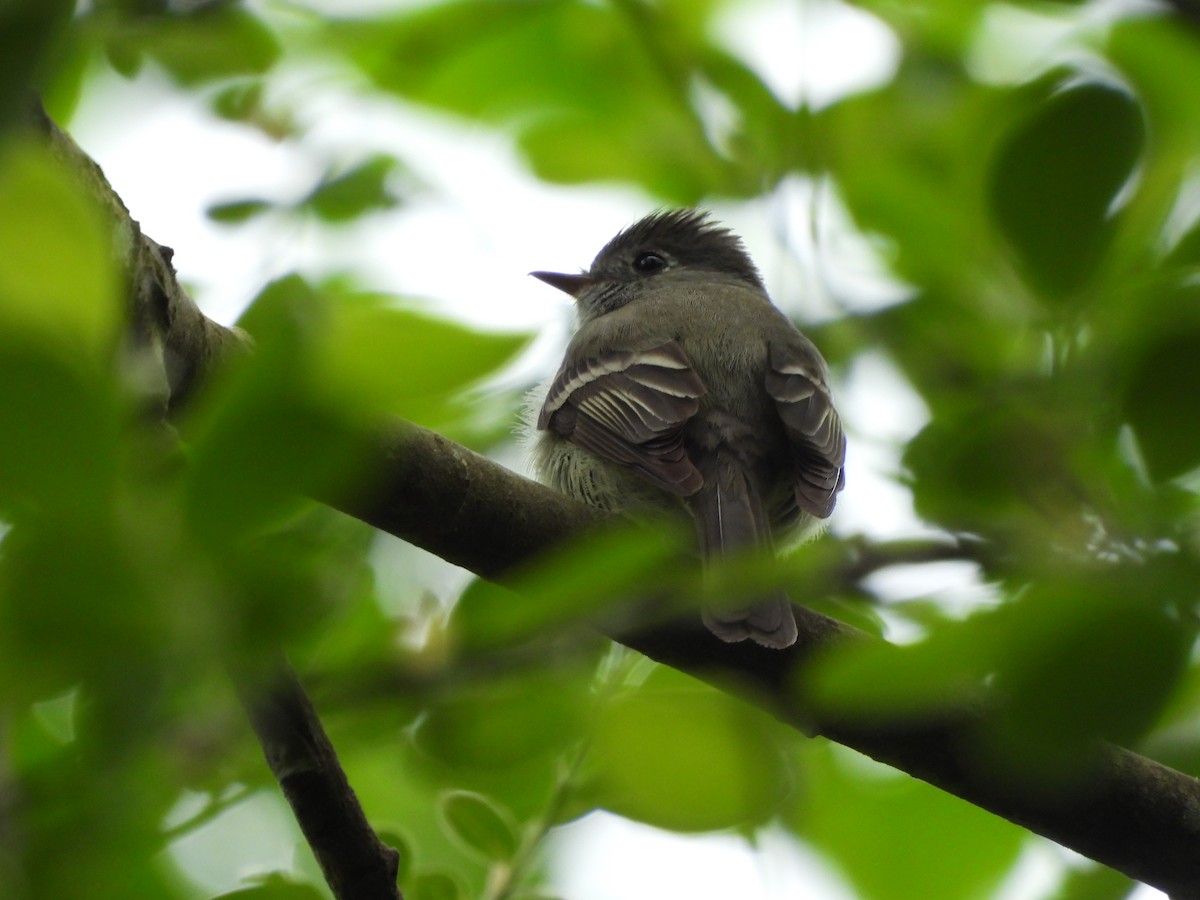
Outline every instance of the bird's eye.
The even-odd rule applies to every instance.
[[[651,252],[644,252],[637,256],[633,263],[633,267],[638,271],[644,273],[651,273],[659,271],[666,267],[667,263],[663,256],[657,253]]]

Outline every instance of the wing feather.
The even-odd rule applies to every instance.
[[[539,417],[538,428],[551,430],[588,451],[632,469],[649,482],[672,493],[685,497],[699,490],[704,480],[682,446],[683,425],[699,410],[699,399],[707,390],[675,340],[661,345],[639,351],[610,351],[570,365],[564,364],[552,383]]]
[[[822,370],[805,358],[798,348],[771,343],[770,364],[766,379],[766,390],[774,401],[791,445],[795,469],[794,491],[797,505],[803,510],[820,518],[829,517],[844,483],[845,437],[840,418],[834,407]]]

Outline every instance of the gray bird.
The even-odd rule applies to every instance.
[[[811,530],[831,513],[844,482],[845,437],[827,385],[827,366],[816,347],[772,304],[756,268],[738,237],[695,209],[654,213],[614,236],[583,274],[530,273],[575,298],[578,328],[537,412],[532,464],[540,481],[607,511],[686,510],[694,520],[701,550],[706,559],[771,547]],[[717,637],[729,642],[751,639],[767,647],[783,648],[795,643],[798,628],[787,596],[779,593],[751,598],[741,608],[704,609],[704,623]]]

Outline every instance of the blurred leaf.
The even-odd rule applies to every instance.
[[[55,163],[33,143],[9,142],[0,146],[3,162],[0,171],[0,293],[0,332],[20,332],[58,345],[67,355],[89,362],[102,361],[115,345],[121,310],[112,236],[103,213],[90,199],[90,194],[73,173]]]
[[[818,707],[836,718],[883,722],[950,713],[976,703],[986,683],[1004,700],[982,741],[990,758],[1026,778],[1040,773],[1051,779],[1078,774],[1067,768],[1086,755],[1098,738],[1121,744],[1135,743],[1155,722],[1185,671],[1194,632],[1170,611],[1173,595],[1189,591],[1174,574],[1174,566],[1156,561],[1097,572],[1066,570],[1042,576],[1009,604],[936,629],[925,640],[904,647],[867,643],[831,654],[805,678],[804,688]]]
[[[1087,754],[1098,738],[1124,744],[1137,741],[1155,722],[1186,669],[1193,631],[1170,612],[1170,597],[1186,588],[1172,575],[1172,567],[1149,563],[1112,569],[1102,574],[1067,570],[1041,578],[1008,605],[975,614],[964,622],[943,624],[924,640],[904,647],[866,642],[827,656],[805,679],[804,689],[819,708],[836,718],[880,723],[954,712],[976,703],[986,682],[1005,700],[986,741],[989,756],[1029,775],[1042,769],[1047,775],[1069,774],[1060,767]]]
[[[1072,450],[1086,427],[1067,414],[1042,385],[1009,385],[1002,395],[987,394],[945,407],[907,446],[903,460],[912,473],[917,511],[924,517],[951,529],[1039,541],[1046,522],[1058,522],[1054,517],[1069,511],[1074,477],[1071,467]]]
[[[416,744],[422,751],[455,768],[470,769],[492,769],[543,764],[578,740],[581,732],[591,674],[551,670],[538,672],[510,673],[489,683],[465,687],[432,703],[425,717],[419,722],[414,735]]]
[[[526,345],[530,337],[523,334],[482,332],[396,304],[396,298],[344,290],[333,284],[325,286],[333,302],[327,306],[312,365],[312,387],[331,398],[335,404],[375,412],[391,412],[434,428],[457,418],[456,394],[498,370]]]
[[[805,789],[787,817],[799,835],[829,856],[864,900],[961,900],[965,897],[992,896],[1025,844],[1026,831],[911,777],[907,777],[846,749],[820,742],[805,743],[800,763],[806,774]]]
[[[376,154],[365,161],[338,175],[324,178],[301,203],[301,207],[310,207],[318,217],[330,223],[344,223],[372,211],[391,209],[400,202],[388,186],[388,181],[398,167],[398,161],[392,156]]]
[[[206,215],[214,221],[225,224],[240,224],[256,216],[273,209],[276,205],[267,200],[257,199],[245,199],[210,205],[206,210]]]
[[[985,8],[973,0],[936,0],[906,4],[897,4],[884,0],[865,0],[860,4],[862,8],[878,16],[893,28],[914,57],[926,60],[939,60],[957,57],[976,40]]]
[[[37,344],[0,328],[0,515],[15,516],[18,509],[37,509],[42,515],[53,512],[77,521],[95,521],[111,498],[118,465],[118,433],[116,423],[121,406],[111,386]]]
[[[1185,233],[1176,241],[1164,262],[1164,266],[1176,266],[1191,269],[1200,268],[1200,219],[1197,219]]]
[[[884,723],[949,713],[970,704],[980,691],[993,665],[994,626],[984,616],[978,616],[964,623],[936,628],[923,641],[903,646],[874,641],[851,644],[825,654],[811,670],[806,670],[802,684],[797,686],[817,709],[836,720],[848,719]]]
[[[304,495],[328,496],[330,491],[346,485],[356,470],[360,449],[357,415],[314,387],[313,370],[321,330],[329,313],[326,301],[301,280],[291,276],[265,288],[242,320],[256,340],[256,353],[232,366],[221,381],[213,385],[185,424],[190,446],[188,494],[193,523],[202,535],[228,545],[297,509]]]
[[[621,695],[599,710],[588,755],[584,797],[595,805],[637,821],[677,831],[706,831],[762,822],[774,812],[790,788],[788,771],[763,715],[717,691],[697,685],[689,688],[644,689]]]
[[[397,882],[402,884],[406,881],[412,866],[413,858],[413,851],[411,842],[401,833],[393,829],[383,828],[377,830],[378,837],[383,844],[396,850],[398,855],[397,862]]]
[[[302,138],[301,129],[294,119],[291,109],[286,106],[280,106],[267,94],[268,78],[254,76],[247,79],[241,79],[220,90],[212,96],[210,103],[212,110],[218,117],[230,121],[243,123],[259,129],[265,136],[275,141]]]
[[[805,604],[814,610],[881,639],[886,631],[886,623],[877,606],[866,596],[846,596],[830,595],[812,600],[804,599]],[[789,591],[789,597],[801,598],[805,595],[798,591]]]
[[[440,813],[450,833],[467,849],[487,861],[503,862],[509,860],[516,854],[519,847],[519,839],[511,813],[497,805],[495,801],[479,793],[467,791],[451,791],[443,794],[440,799]]]
[[[1196,53],[1195,37],[1169,16],[1129,16],[1114,22],[1107,46],[1108,56],[1136,86],[1138,98],[1147,105],[1154,131],[1154,154],[1170,158],[1193,157],[1200,134],[1200,111],[1180,85],[1194,82],[1200,75],[1200,54]]]
[[[1200,293],[1193,288],[1175,293],[1170,299],[1180,310],[1140,347],[1132,362],[1132,370],[1125,385],[1124,410],[1138,438],[1138,444],[1152,476],[1157,480],[1168,480],[1200,466],[1200,422],[1195,415],[1196,386],[1200,384],[1200,316],[1195,315]]]
[[[465,896],[456,879],[451,875],[441,872],[423,872],[416,875],[405,889],[404,894],[406,900],[459,900]]]
[[[181,84],[190,86],[231,76],[263,73],[271,68],[279,58],[281,50],[276,36],[264,22],[238,5],[223,2],[201,4],[189,13],[125,18],[107,24],[108,54],[116,69],[127,76],[136,73],[143,55],[156,61]]]
[[[988,750],[1019,768],[1069,765],[1098,738],[1124,745],[1136,742],[1158,718],[1185,671],[1195,631],[1164,608],[1174,589],[1168,573],[1155,566],[1142,565],[1089,577],[1042,579],[1000,614],[1006,632],[997,657],[996,688],[1008,699]]]
[[[936,290],[981,314],[980,303],[993,297],[979,288],[1000,276],[989,252],[989,223],[981,201],[980,151],[994,143],[1015,102],[1009,94],[967,79],[956,61],[918,54],[905,57],[895,79],[882,89],[849,97],[811,115],[807,128],[811,135],[805,142],[814,158],[809,166],[816,173],[831,172],[834,182],[827,187],[843,198],[857,226],[873,238],[881,234],[886,240],[880,255],[903,278],[925,290]]]
[[[700,30],[685,15],[672,19],[652,7],[633,4],[617,9],[559,0],[532,0],[517,4],[480,0],[459,0],[400,14],[391,19],[331,22],[327,38],[383,88],[411,100],[492,123],[510,123],[518,129],[518,141],[539,176],[560,182],[624,178],[679,203],[692,203],[710,191],[754,192],[759,186],[731,181],[728,163],[713,150],[689,98]]]
[[[480,649],[527,640],[582,621],[625,621],[659,596],[671,584],[690,574],[678,565],[682,541],[674,522],[655,528],[618,526],[592,532],[546,555],[515,576],[510,589],[479,580],[472,583],[462,597],[452,619],[456,637],[466,649]]]
[[[27,91],[34,85],[36,76],[40,74],[46,57],[70,22],[74,4],[66,0],[6,0],[0,7],[0,133],[4,132],[18,113],[21,105],[29,101]]]
[[[62,522],[53,528],[17,527],[5,537],[3,566],[0,570],[0,615],[7,652],[5,665],[21,669],[25,674],[20,687],[30,700],[57,694],[83,679],[93,678],[103,688],[127,687],[127,679],[147,678],[141,699],[113,697],[135,715],[139,701],[145,706],[153,690],[154,677],[147,669],[156,658],[164,624],[152,599],[145,594],[129,555],[115,534],[95,535],[95,520],[71,527]],[[113,656],[113,647],[123,648],[121,656]],[[119,725],[115,715],[111,727]]]
[[[17,874],[15,897],[25,897],[29,885],[36,885],[36,897],[65,897],[77,892],[79,872],[89,872],[88,896],[101,900],[118,900],[123,897],[181,898],[178,881],[155,861],[161,849],[160,827],[172,794],[167,773],[156,765],[162,758],[130,745],[129,733],[150,734],[144,729],[153,720],[128,718],[111,726],[120,732],[120,742],[100,748],[93,741],[89,727],[96,719],[83,716],[79,736],[62,754],[21,759],[21,769],[10,768],[10,778],[21,786],[24,804],[19,817],[23,827],[19,874],[9,864],[0,869],[0,886],[9,887]],[[147,700],[149,684],[138,684],[140,672],[130,671],[129,703]],[[62,866],[61,847],[72,845],[73,866]],[[94,773],[103,769],[107,777],[98,780]],[[121,808],[121,801],[136,804],[131,808]],[[95,827],[97,820],[105,823],[103,830]]]
[[[1059,888],[1048,900],[1124,900],[1138,890],[1138,885],[1125,875],[1109,867],[1100,865],[1090,865],[1084,868],[1070,871]]]
[[[1000,302],[989,303],[987,298],[940,290],[928,290],[912,300],[871,317],[868,326],[872,339],[893,358],[936,418],[942,416],[956,417],[979,401],[978,397],[1006,393],[997,387],[1044,372],[1046,336],[1033,327],[1031,311],[1019,296],[1005,295]]]
[[[1111,233],[1110,216],[1117,194],[1128,181],[1140,157],[1145,140],[1145,125],[1139,105],[1126,91],[1107,83],[1095,82],[1064,87],[1035,109],[1030,118],[1012,131],[994,158],[988,197],[1000,229],[1016,251],[1025,271],[1048,299],[1059,300],[1077,290],[1096,273]]]
[[[260,108],[263,101],[264,83],[260,78],[236,83],[222,89],[214,95],[211,104],[213,111],[221,118],[233,121],[246,121]]]
[[[231,635],[249,639],[248,653],[271,635],[300,634],[324,615],[333,584],[311,547],[295,543],[293,530],[280,528],[311,502],[306,497],[329,497],[354,488],[363,471],[360,454],[386,404],[410,414],[446,415],[458,386],[483,374],[522,343],[523,338],[486,336],[409,312],[386,308],[377,297],[320,294],[296,277],[269,286],[246,313],[243,323],[256,338],[256,353],[239,362],[214,383],[183,425],[190,445],[184,496],[189,524],[221,560],[221,568],[231,579],[225,590],[234,604]]]
[[[272,873],[263,883],[219,895],[215,900],[320,900],[323,896],[321,892],[311,885],[293,881],[277,873]]]

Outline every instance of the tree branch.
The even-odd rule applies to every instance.
[[[247,690],[245,676],[235,679],[243,686],[242,701],[268,762],[335,897],[339,900],[403,900],[397,884],[399,852],[383,843],[371,828],[309,698],[290,667],[282,659],[272,668],[268,686]]]
[[[1110,744],[1096,747],[1086,772],[1067,788],[1053,789],[1039,772],[1020,773],[1011,765],[1000,766],[979,752],[992,705],[986,699],[937,719],[882,723],[868,718],[839,717],[813,709],[794,688],[803,681],[803,667],[824,652],[851,641],[872,640],[865,633],[807,608],[795,607],[801,637],[785,651],[762,648],[750,642],[726,645],[697,623],[677,623],[609,636],[653,659],[742,696],[810,734],[818,734],[879,760],[1178,898],[1200,897],[1200,780]],[[379,438],[371,494],[327,499],[344,511],[491,580],[503,582],[509,574],[566,539],[578,536],[606,521],[606,515],[523,478],[469,450],[416,426],[395,424]]]

